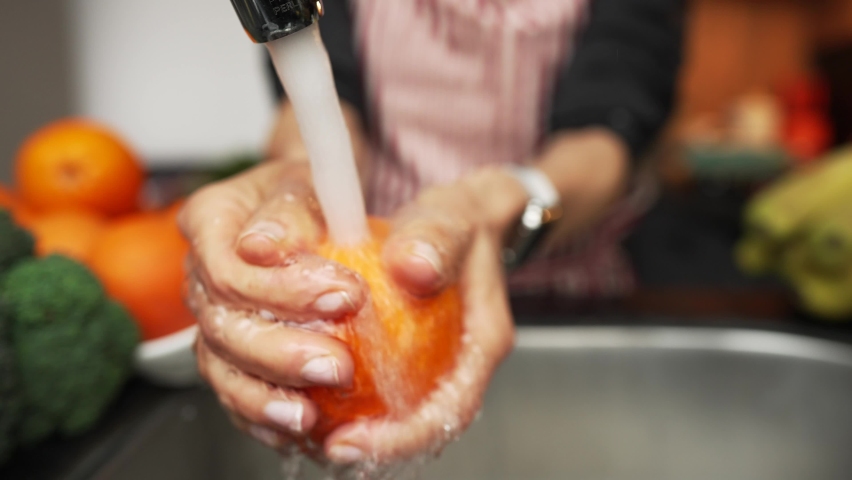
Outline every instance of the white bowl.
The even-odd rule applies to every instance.
[[[198,327],[192,326],[175,333],[153,340],[142,342],[135,351],[134,364],[137,372],[150,381],[160,386],[173,387],[187,387],[200,384],[201,380],[198,371],[193,346],[196,338]]]

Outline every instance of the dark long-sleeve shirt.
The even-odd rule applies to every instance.
[[[683,25],[683,0],[591,0],[588,22],[581,32],[576,47],[555,79],[548,124],[550,132],[594,126],[608,127],[622,138],[635,156],[640,155],[654,139],[670,114],[672,109],[681,57]],[[347,0],[325,0],[326,13],[321,22],[321,34],[329,54],[339,95],[365,116],[367,115],[362,67],[354,46],[353,19]],[[276,79],[276,90],[280,96],[284,92]]]

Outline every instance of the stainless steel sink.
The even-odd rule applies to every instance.
[[[556,479],[609,480],[852,479],[852,348],[841,344],[772,332],[706,329],[574,327],[520,330],[518,349],[499,371],[490,389],[482,416],[459,442],[448,447],[440,459],[425,467],[423,478],[449,480],[541,480]],[[94,479],[147,480],[282,480],[279,457],[236,432],[229,424],[210,392],[189,391],[157,410],[97,473]]]

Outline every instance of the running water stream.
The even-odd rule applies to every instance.
[[[357,245],[365,241],[369,234],[363,196],[349,134],[339,102],[328,56],[316,23],[298,32],[266,44],[270,52],[278,75],[294,110],[301,135],[309,155],[315,191],[324,215],[331,241],[339,245]],[[288,480],[307,478],[343,480],[402,480],[418,478],[422,467],[447,443],[457,438],[460,432],[460,421],[453,409],[446,407],[457,401],[459,395],[452,383],[442,382],[426,403],[414,414],[420,422],[435,423],[444,426],[436,435],[433,445],[416,458],[408,461],[380,465],[371,460],[347,467],[330,467],[322,474],[312,470],[304,455],[295,447],[284,453],[283,475]],[[466,375],[480,367],[481,356],[474,354],[461,361],[462,367],[455,374]]]
[[[323,213],[331,240],[338,245],[355,245],[366,239],[369,233],[367,225],[364,201],[350,138],[340,105],[327,52],[320,37],[318,24],[314,24],[302,30],[266,44],[270,52],[278,75],[295,112],[301,135],[309,155],[315,191]]]

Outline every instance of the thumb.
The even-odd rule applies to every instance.
[[[400,212],[392,224],[392,231],[384,246],[383,257],[386,267],[396,282],[413,295],[422,296],[434,295],[455,282],[470,245],[473,230],[473,226],[461,216],[436,207],[413,206]]]
[[[284,182],[268,194],[246,222],[237,240],[237,252],[244,261],[259,266],[272,266],[280,264],[288,256],[294,252],[308,249],[322,238],[323,226],[321,216],[309,186],[294,180]]]

